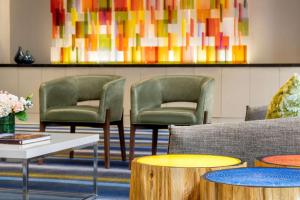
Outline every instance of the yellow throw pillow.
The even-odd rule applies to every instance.
[[[300,116],[300,78],[298,74],[294,74],[279,90],[272,99],[271,103],[269,104],[266,116],[266,119],[283,118]]]

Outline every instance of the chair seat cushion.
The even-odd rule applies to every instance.
[[[189,125],[196,124],[196,120],[195,109],[191,108],[175,107],[162,107],[164,108],[159,108],[147,109],[140,112],[138,116],[138,124],[146,124],[165,125]]]
[[[99,116],[98,112],[99,108],[94,106],[82,105],[78,106],[69,106],[57,107],[49,108],[46,113],[45,116],[45,121],[56,122],[86,122],[90,123],[99,122]]]

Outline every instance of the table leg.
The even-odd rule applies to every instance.
[[[23,180],[23,200],[29,200],[28,187],[28,160],[23,160],[22,166]]]
[[[94,146],[94,161],[93,165],[94,169],[93,174],[93,188],[95,197],[99,196],[98,195],[97,185],[98,169],[98,152],[97,154],[98,148],[98,144],[97,142]]]

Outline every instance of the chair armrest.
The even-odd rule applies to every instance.
[[[200,95],[198,99],[196,111],[196,115],[198,124],[202,124],[204,120],[204,113],[206,110],[208,114],[207,118],[209,123],[209,121],[212,111],[214,92],[214,88],[215,82],[213,78],[207,78],[206,81],[204,81],[201,87]]]
[[[76,105],[77,101],[77,89],[73,79],[71,78],[61,78],[63,79],[59,79],[43,83],[41,85],[39,89],[40,112],[40,120],[43,121],[45,120],[45,114],[48,108],[58,106],[67,106]]]
[[[110,113],[111,121],[117,121],[121,120],[123,112],[124,91],[124,87],[126,79],[125,78],[121,78],[109,82],[104,85],[103,88],[101,95],[100,100],[99,110],[100,120],[104,122],[105,118],[106,110],[110,109]]]
[[[162,103],[162,96],[161,87],[158,81],[154,79],[151,79],[134,84],[131,88],[131,123],[135,123],[138,122],[137,115],[138,117],[139,112],[145,109],[160,107]]]

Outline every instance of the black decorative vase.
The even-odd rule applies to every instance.
[[[26,53],[23,52],[22,47],[19,47],[17,54],[15,56],[15,62],[18,64],[32,64],[36,61],[35,60],[28,50],[27,49]]]
[[[36,61],[35,60],[28,50],[27,50],[25,54],[25,56],[23,60],[23,64],[32,64]]]
[[[19,47],[14,59],[17,64],[23,64],[23,61],[25,57],[25,55],[22,49],[22,47]]]

